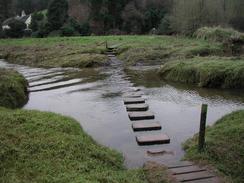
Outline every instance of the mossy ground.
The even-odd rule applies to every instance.
[[[27,88],[28,84],[24,77],[16,71],[7,69],[0,69],[0,106],[11,108],[15,108],[22,107],[28,100],[28,95]]]
[[[228,115],[217,121],[215,125],[212,127],[207,128],[206,135],[206,147],[204,152],[198,153],[197,147],[198,135],[195,136],[184,144],[184,147],[186,151],[186,158],[188,159],[197,161],[203,163],[208,163],[217,168],[221,172],[225,175],[229,177],[234,183],[242,183],[244,179],[244,173],[243,175],[244,165],[244,110],[234,112]]]
[[[160,70],[160,75],[166,80],[179,82],[186,83],[196,84],[201,87],[216,88],[244,88],[244,59],[228,58],[210,57],[204,58],[198,57],[194,57],[196,58],[185,60],[180,60],[168,63],[163,66]]]
[[[138,183],[147,182],[144,173],[142,169],[132,170],[126,170],[123,166],[123,159],[121,155],[115,151],[97,144],[96,142],[83,131],[77,122],[70,118],[50,113],[34,111],[18,110],[12,110],[0,108],[0,150],[0,182],[12,183],[13,182],[48,182],[52,183],[57,182],[82,182],[104,182]]]

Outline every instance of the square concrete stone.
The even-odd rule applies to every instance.
[[[134,104],[145,103],[145,99],[141,98],[125,98],[124,100],[124,104]]]
[[[170,143],[170,138],[165,134],[153,134],[151,135],[145,135],[137,136],[136,139],[139,145],[150,145],[161,144],[165,144]]]
[[[149,109],[149,105],[147,104],[128,104],[130,105],[126,105],[126,107],[127,111],[147,111]]]
[[[129,92],[127,93],[126,93],[122,96],[125,98],[141,98],[143,94],[138,92]]]
[[[136,131],[148,131],[157,130],[161,130],[162,128],[160,123],[155,121],[151,122],[143,121],[136,121],[138,122],[134,122],[132,125],[133,130]]]
[[[155,117],[153,113],[151,112],[148,111],[144,112],[129,112],[128,115],[130,119],[130,120],[134,121],[137,120],[141,120],[154,119]]]

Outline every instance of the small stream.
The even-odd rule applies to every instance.
[[[195,134],[199,130],[200,112],[201,104],[206,102],[209,106],[207,124],[211,125],[218,119],[224,115],[236,110],[244,108],[244,92],[240,90],[229,91],[229,90],[204,89],[193,86],[179,85],[164,82],[151,73],[143,74],[139,77],[131,72],[125,73],[121,62],[114,58],[112,58],[111,66],[93,69],[54,68],[50,69],[36,68],[6,63],[4,60],[0,60],[0,67],[8,68],[12,68],[23,74],[29,82],[29,102],[23,107],[26,109],[33,109],[43,111],[50,111],[65,115],[70,116],[79,121],[84,130],[90,135],[99,143],[122,152],[125,158],[125,165],[130,168],[142,166],[145,161],[152,160],[166,164],[173,163],[180,160],[184,154],[181,145],[184,141]],[[123,93],[132,90],[134,87],[140,88],[150,107],[150,111],[155,113],[156,120],[160,122],[162,126],[162,131],[168,135],[171,139],[171,143],[167,145],[143,146],[138,146],[135,139],[136,133],[133,132],[129,118],[122,100]],[[155,156],[151,156],[146,153],[151,149],[160,149],[172,152],[164,155]],[[137,134],[143,134],[142,131]]]

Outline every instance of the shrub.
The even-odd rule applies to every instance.
[[[66,25],[62,27],[61,30],[61,35],[64,36],[74,36],[75,34],[75,30],[72,26],[68,25]]]
[[[30,29],[25,29],[23,33],[24,37],[31,37],[32,33],[32,30]]]
[[[43,24],[40,24],[38,31],[35,32],[34,36],[36,36],[40,38],[48,36],[49,32],[50,34],[51,29],[49,24],[48,23],[44,24],[46,23],[41,23]]]
[[[54,30],[56,31],[51,31],[48,35],[48,37],[60,37],[62,34],[61,30]]]
[[[2,31],[2,27],[0,27],[0,38],[5,38],[5,34],[3,30]]]
[[[172,33],[172,31],[170,27],[170,21],[168,16],[165,16],[161,21],[161,22],[158,29],[158,34],[168,35]]]
[[[81,35],[86,36],[87,36],[91,34],[91,31],[90,26],[88,22],[84,23],[80,26],[80,31],[79,31]]]
[[[7,37],[16,38],[18,38],[23,37],[24,33],[24,29],[26,28],[26,24],[21,21],[17,20],[12,20],[9,24],[10,29],[5,29],[4,31]]]

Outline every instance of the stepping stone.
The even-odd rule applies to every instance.
[[[197,172],[206,171],[206,168],[202,168],[194,165],[193,166],[189,166],[181,167],[170,169],[170,171],[172,171],[174,175],[180,174],[189,173]]]
[[[188,183],[222,183],[224,182],[219,179],[220,178],[215,177],[210,178],[204,179],[189,181],[186,182]]]
[[[136,139],[138,144],[141,145],[148,145],[161,144],[165,144],[170,143],[170,140],[168,136],[164,134],[155,134],[153,135],[147,135],[137,136]]]
[[[141,98],[125,98],[124,100],[124,104],[134,104],[145,103],[145,99]]]
[[[182,167],[193,166],[194,164],[192,162],[188,161],[179,161],[181,162],[169,165],[168,166],[169,169],[177,168]]]
[[[128,104],[130,105],[126,105],[126,107],[127,111],[147,111],[149,109],[149,105],[147,104]]]
[[[138,122],[134,122],[132,125],[133,130],[136,131],[148,131],[157,130],[161,130],[162,128],[160,123],[158,122],[149,122],[142,121]]]
[[[143,96],[141,94],[133,93],[129,94],[122,95],[124,96],[122,97],[129,98],[140,98]]]
[[[128,113],[130,120],[134,121],[135,120],[140,120],[153,119],[155,118],[154,114],[152,112],[146,111],[148,112],[129,112],[129,115]]]
[[[214,175],[206,171],[202,171],[200,172],[196,172],[183,174],[179,174],[174,176],[175,177],[177,181],[184,182],[189,181],[193,181],[205,179],[207,180],[209,178],[215,177]]]

